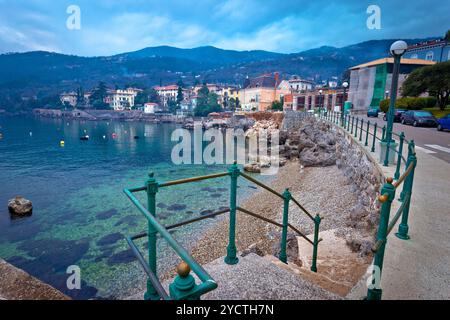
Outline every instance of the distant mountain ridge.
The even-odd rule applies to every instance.
[[[79,85],[88,90],[102,80],[110,86],[123,86],[128,85],[147,86],[174,83],[181,79],[187,84],[192,84],[196,81],[204,82],[241,84],[246,76],[255,76],[265,72],[279,71],[285,77],[295,75],[316,80],[327,79],[334,76],[339,77],[351,66],[379,58],[388,56],[389,47],[394,39],[367,41],[339,48],[328,46],[324,46],[296,53],[286,54],[260,50],[244,51],[226,50],[208,46],[186,49],[167,46],[150,47],[135,51],[104,57],[83,57],[40,51],[4,54],[0,55],[0,110],[2,102],[1,97],[7,95],[16,95],[27,96],[34,95],[43,96],[76,89]],[[431,39],[405,39],[410,44]]]

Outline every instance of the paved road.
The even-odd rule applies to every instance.
[[[400,123],[394,123],[394,131],[398,133],[403,132],[408,140],[412,139],[415,141],[417,149],[447,162],[450,163],[450,131],[443,131],[439,132],[436,128],[420,127],[415,127],[407,125],[403,125]],[[381,113],[378,118],[368,118],[365,116],[362,117],[366,120],[370,120],[372,123],[376,121],[381,128],[386,123],[383,119],[383,115]]]

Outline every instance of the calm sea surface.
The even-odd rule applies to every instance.
[[[4,136],[0,140],[0,257],[21,268],[38,278],[51,284],[74,298],[83,299],[96,297],[121,298],[142,290],[145,284],[145,277],[123,237],[146,230],[146,221],[128,200],[121,190],[126,187],[143,186],[149,172],[153,171],[157,180],[164,181],[224,171],[226,166],[187,165],[177,166],[172,163],[170,156],[175,142],[170,141],[171,132],[177,127],[172,124],[152,124],[129,122],[92,122],[26,117],[0,117],[0,132]],[[228,205],[229,189],[229,177],[191,184],[178,186],[159,190],[157,214],[163,224],[169,224],[199,215],[202,210],[219,208]],[[189,249],[204,231],[215,223],[215,218],[181,228],[173,233],[174,237]],[[7,206],[7,201],[17,195],[21,195],[33,201],[33,214],[30,218],[11,219]],[[158,265],[160,274],[179,261],[173,251],[162,241],[158,242]],[[82,290],[68,290],[66,286],[66,268],[71,265],[77,265],[81,268]],[[255,192],[254,188],[240,180],[241,199]],[[90,136],[89,141],[82,141],[78,138],[86,133]],[[143,251],[147,240],[142,239],[138,242]],[[60,146],[60,140],[65,140],[65,146]],[[140,198],[145,203],[143,194]]]

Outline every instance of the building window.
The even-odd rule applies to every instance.
[[[433,61],[434,55],[432,51],[428,51],[430,52],[427,52],[426,56],[426,60]]]

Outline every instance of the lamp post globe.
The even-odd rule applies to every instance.
[[[385,139],[384,143],[386,144],[384,166],[389,166],[389,160],[390,144],[395,143],[392,139],[393,124],[395,109],[396,98],[398,89],[398,79],[400,71],[401,60],[401,56],[405,53],[408,47],[407,42],[400,40],[393,42],[390,48],[390,52],[394,59],[394,62],[392,78],[390,93],[390,102],[388,111],[387,116],[387,123]]]
[[[396,56],[402,56],[406,51],[408,47],[407,43],[405,41],[399,40],[398,40],[391,45],[390,50],[391,55],[395,57]]]

